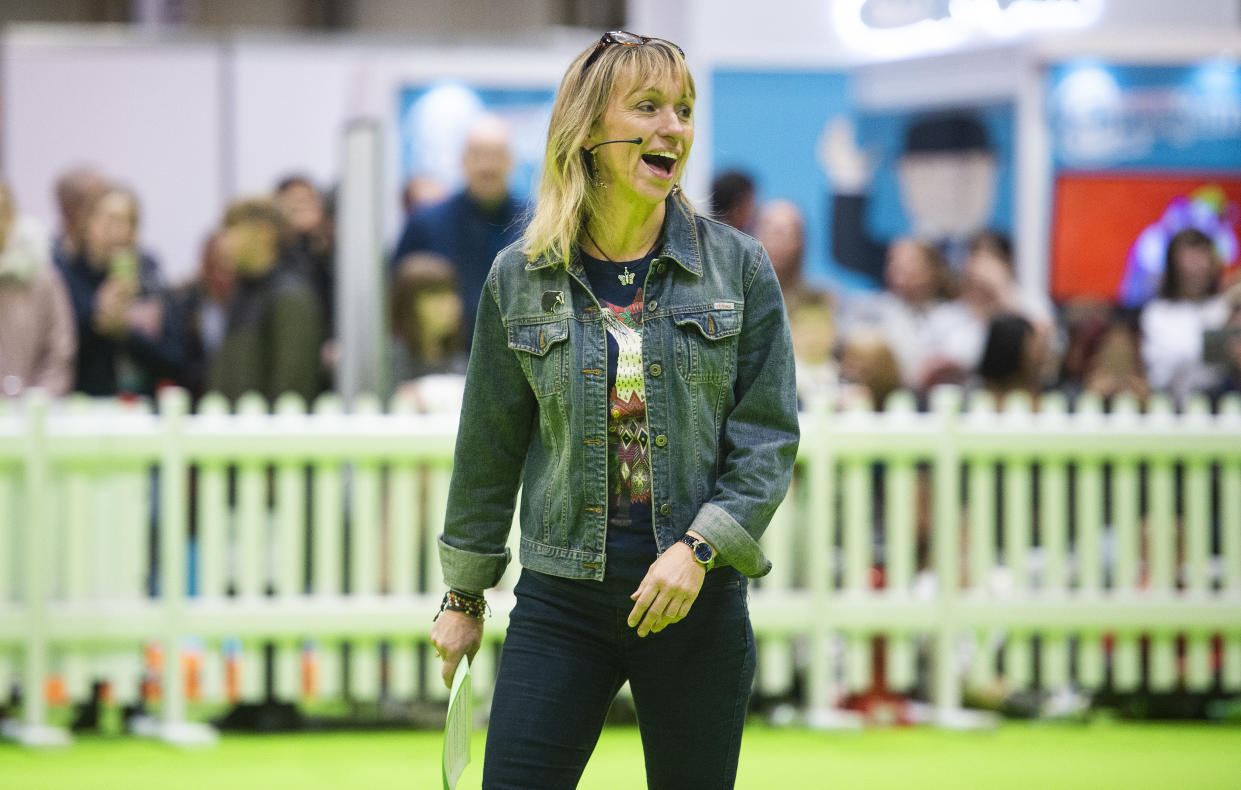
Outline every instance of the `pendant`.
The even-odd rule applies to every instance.
[[[631,273],[626,265],[624,272],[617,275],[619,282],[623,285],[632,285],[634,281],[635,273]]]

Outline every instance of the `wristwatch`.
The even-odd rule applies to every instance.
[[[709,569],[715,558],[715,551],[713,547],[705,541],[686,534],[678,541],[690,547],[694,557],[695,561]]]

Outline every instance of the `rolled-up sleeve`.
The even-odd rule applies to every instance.
[[[537,403],[515,355],[509,348],[499,309],[494,268],[480,298],[466,380],[443,532],[438,540],[444,583],[453,588],[480,591],[497,585],[511,558],[506,546],[532,427],[537,415]]]
[[[701,506],[689,528],[702,535],[715,548],[720,558],[748,577],[764,576],[772,566],[757,543],[790,486],[800,434],[797,408],[793,350],[788,321],[778,281],[767,254],[760,247],[747,267],[744,317],[738,343],[738,368],[734,385],[735,405],[723,421],[721,452],[725,458],[710,499]]]

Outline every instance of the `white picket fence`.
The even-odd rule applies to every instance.
[[[930,657],[930,684],[941,724],[957,722],[963,688],[1001,681],[1009,688],[1064,688],[1241,689],[1241,399],[1227,400],[1215,414],[1200,400],[1179,415],[1157,398],[1146,414],[1124,401],[1107,415],[1090,399],[1069,414],[1062,399],[1048,395],[1036,413],[1017,399],[1000,412],[982,398],[963,410],[958,391],[938,391],[931,412],[916,413],[908,396],[896,396],[882,414],[859,409],[803,414],[797,478],[763,541],[775,568],[752,588],[751,611],[760,647],[759,689],[778,695],[802,674],[808,711],[824,722],[843,696],[873,684],[872,637],[883,636],[886,688],[900,691],[915,684],[919,650]],[[8,722],[5,733],[27,743],[63,742],[64,732],[48,726],[46,684],[55,677],[69,699],[84,699],[93,680],[105,679],[120,702],[140,695],[144,646],[162,647],[158,735],[182,743],[211,736],[187,716],[187,693],[208,701],[259,701],[265,693],[263,645],[275,644],[273,688],[280,699],[440,698],[445,693],[424,641],[442,591],[434,540],[441,530],[456,420],[415,414],[362,398],[349,414],[330,396],[307,415],[295,397],[280,401],[273,415],[259,398],[243,400],[235,414],[211,397],[191,416],[184,393],[172,390],[161,400],[158,416],[140,404],[41,399],[0,405],[0,690],[17,684],[25,691],[20,720]],[[514,562],[492,601],[488,638],[501,640],[518,569]],[[486,699],[496,651],[483,649],[476,664],[476,690]]]

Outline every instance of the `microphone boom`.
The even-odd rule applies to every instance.
[[[622,139],[606,141],[598,143],[588,148],[583,149],[586,153],[591,154],[599,147],[605,145],[616,143],[624,143],[641,144],[643,140],[642,136],[629,139]]]

